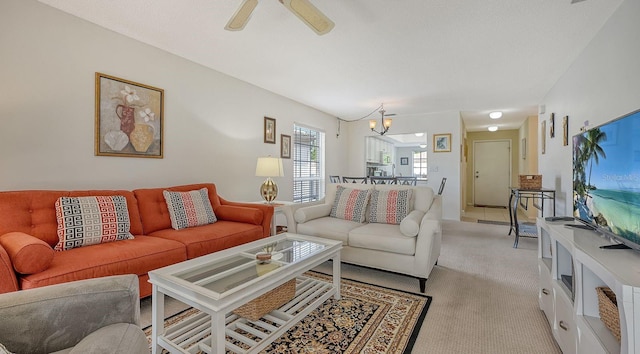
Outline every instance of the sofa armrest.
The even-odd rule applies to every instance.
[[[19,290],[19,288],[16,275],[12,265],[11,260],[8,254],[1,244],[0,246],[0,294],[11,292]]]
[[[274,213],[274,209],[271,205],[256,203],[245,203],[228,201],[221,197],[219,198],[221,205],[226,205],[242,207],[251,208],[261,210],[263,214],[263,218],[261,222],[263,229],[263,237],[267,237],[271,235],[271,224]]]
[[[317,218],[329,216],[331,211],[332,205],[328,204],[318,204],[316,205],[308,206],[297,209],[294,214],[294,218],[297,223],[304,223]]]
[[[415,267],[418,276],[427,278],[438,259],[441,250],[442,230],[441,224],[442,216],[442,201],[440,196],[435,196],[431,206],[420,222],[420,230],[418,234],[416,242]]]
[[[243,207],[239,206],[225,205],[220,205],[213,210],[217,218],[223,220],[232,221],[257,225],[261,225],[264,218],[262,210],[254,208]]]
[[[134,275],[119,275],[71,282],[9,293],[0,295],[0,340],[10,351],[19,353],[54,352],[74,346],[89,334],[103,327],[117,323],[128,323],[139,325],[140,315],[138,277]]]

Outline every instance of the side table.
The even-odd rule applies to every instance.
[[[276,218],[277,214],[283,214],[284,216],[285,211],[285,207],[291,205],[295,204],[294,202],[290,201],[282,201],[276,200],[278,201],[275,201],[270,204],[264,201],[256,202],[251,202],[249,203],[261,204],[272,205],[274,208],[274,213],[272,217],[271,226],[271,236],[276,235],[276,229],[277,227],[276,222]]]

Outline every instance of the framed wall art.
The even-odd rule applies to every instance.
[[[281,134],[281,158],[285,158],[287,159],[291,158],[291,137],[292,136],[288,135]]]
[[[451,150],[451,135],[450,133],[446,133],[444,134],[434,134],[433,137],[433,151],[436,152],[450,152]]]
[[[95,73],[95,156],[112,156],[158,158],[163,158],[163,145],[164,93],[163,89],[99,73]]]
[[[549,121],[549,125],[550,131],[549,129],[550,138],[554,138],[555,136],[555,114],[553,113],[551,113]]]
[[[541,135],[540,133],[541,139],[541,153],[544,154],[545,154],[546,146],[546,122],[544,119],[541,123]]]
[[[406,165],[410,164],[408,162],[408,157],[401,157],[400,160],[400,165]]]
[[[264,143],[267,143],[276,144],[276,119],[267,117],[264,117]]]
[[[562,121],[563,131],[563,146],[568,146],[568,140],[569,136],[568,135],[568,116],[564,116]]]

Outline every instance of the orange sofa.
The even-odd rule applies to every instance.
[[[269,236],[274,207],[260,204],[240,203],[227,201],[218,195],[214,184],[194,184],[166,188],[140,189],[131,191],[121,190],[54,191],[50,190],[35,190],[0,192],[0,293],[40,287],[60,283],[84,279],[123,274],[136,274],[139,278],[141,298],[151,295],[151,286],[148,282],[148,271]],[[55,202],[59,197],[108,196],[121,195],[126,198],[130,221],[130,231],[134,239],[99,244],[62,251],[52,251],[58,241]],[[206,187],[212,206],[218,221],[212,224],[177,230],[172,229],[168,209],[162,193],[166,190],[182,192],[196,190]]]

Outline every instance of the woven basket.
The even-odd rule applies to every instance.
[[[234,310],[233,313],[252,321],[256,321],[266,314],[280,307],[290,301],[295,296],[296,280],[295,278],[287,282],[270,291],[240,307]]]
[[[620,343],[621,338],[620,331],[620,322],[619,315],[615,293],[608,287],[597,287],[596,290],[598,299],[599,315],[601,320],[617,339]]]
[[[542,187],[542,175],[519,175],[519,188],[522,189],[529,189],[534,190],[543,188]]]

